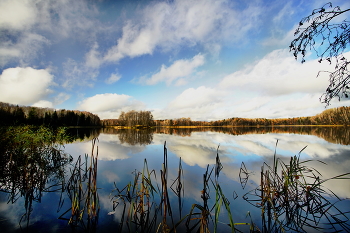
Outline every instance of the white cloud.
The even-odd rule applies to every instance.
[[[45,100],[41,100],[37,102],[32,105],[32,106],[36,107],[45,108],[53,108],[53,103],[49,101]]]
[[[30,67],[23,68],[19,67],[11,68],[5,69],[2,73],[0,77],[0,101],[6,102],[14,104],[18,104],[29,105],[37,102],[41,100],[50,92],[49,86],[53,84],[53,76],[47,70],[41,69],[37,70]]]
[[[196,68],[203,65],[205,61],[205,59],[203,55],[199,54],[195,56],[192,59],[188,60],[183,59],[175,61],[173,64],[168,67],[164,65],[163,65],[158,73],[154,74],[149,78],[143,77],[138,80],[142,83],[145,83],[149,85],[153,85],[164,81],[169,85],[174,81],[177,80],[177,85],[185,84],[185,80],[181,79],[190,75],[194,72]]]
[[[71,89],[75,86],[78,85],[93,87],[93,82],[97,76],[98,76],[99,72],[97,69],[87,66],[82,63],[77,61],[70,58],[68,58],[66,62],[63,63],[63,74],[64,76],[62,84],[63,87],[70,90]]]
[[[16,62],[22,66],[26,66],[33,65],[37,57],[46,45],[60,41],[60,40],[74,35],[73,40],[95,41],[95,36],[103,27],[94,20],[92,18],[98,14],[92,3],[91,5],[82,0],[71,2],[63,0],[39,0],[35,1],[23,0],[5,0],[0,2],[0,28],[1,32],[0,55],[0,66],[4,66],[11,62]]]
[[[62,93],[64,92],[60,93],[54,98],[54,104],[57,105],[61,104],[70,98],[70,95],[66,93]]]
[[[21,34],[18,38],[16,42],[12,42],[11,40],[4,40],[0,45],[0,66],[3,66],[7,64],[12,61],[18,61],[19,64],[26,66],[31,63],[37,58],[38,52],[42,51],[43,47],[51,43],[46,38],[38,34],[26,32]]]
[[[69,36],[74,35],[74,39],[82,39],[86,42],[86,39],[90,39],[94,40],[97,32],[100,27],[92,18],[97,15],[98,11],[96,9],[93,4],[88,4],[83,0],[77,0],[72,2],[64,0],[39,0],[36,2],[31,2],[32,6],[37,8],[38,14],[39,16],[37,22],[38,28],[47,32],[51,33],[57,37],[55,39],[71,37]]]
[[[32,1],[26,0],[5,0],[0,2],[0,28],[12,29],[19,30],[24,29],[32,25],[36,22],[37,18],[37,11]]]
[[[0,46],[0,66],[4,66],[6,64],[10,61],[21,56],[21,52],[19,48],[15,46],[13,46],[8,40],[7,42],[3,42]]]
[[[105,61],[116,62],[125,57],[134,57],[152,53],[157,48],[166,51],[178,48],[181,46],[190,47],[197,45],[201,45],[206,48],[211,52],[217,53],[220,48],[220,43],[235,43],[242,40],[246,34],[261,23],[258,18],[263,8],[256,2],[250,4],[244,9],[235,9],[234,4],[224,0],[216,1],[212,0],[200,1],[176,0],[172,2],[156,2],[150,4],[137,13],[140,16],[128,21],[124,26],[122,32],[122,37],[118,39],[117,45],[111,47],[104,57]]]
[[[134,99],[130,96],[122,94],[121,95],[113,93],[106,93],[104,94],[98,94],[94,96],[85,99],[79,103],[78,109],[88,111],[93,113],[98,114],[101,119],[114,118],[118,118],[121,112],[121,111],[140,110],[144,110],[145,106],[143,103]]]
[[[270,53],[253,65],[251,65],[239,71],[233,73],[225,77],[220,83],[220,88],[246,90],[250,92],[255,92],[262,93],[266,95],[276,96],[289,94],[298,92],[301,93],[321,93],[328,85],[328,80],[325,75],[322,76],[316,79],[319,70],[326,70],[332,67],[325,63],[319,64],[316,60],[308,61],[303,64],[295,60],[287,50],[275,50]]]
[[[153,114],[156,119],[165,119],[183,117],[190,117],[194,120],[214,120],[235,117],[260,118],[283,118],[303,116],[311,116],[324,111],[324,104],[320,103],[319,98],[328,85],[328,78],[326,73],[316,78],[319,70],[327,70],[334,68],[326,64],[319,64],[315,59],[302,64],[298,62],[285,50],[275,50],[258,61],[249,66],[224,77],[218,85],[210,88],[203,86],[196,88],[191,88],[187,89],[180,94],[163,110],[155,109]],[[350,100],[342,100],[341,102],[333,101],[332,107],[344,106],[349,104]]]
[[[85,65],[88,67],[95,68],[99,68],[101,64],[100,52],[99,54],[98,49],[99,48],[98,44],[95,42],[92,47],[90,51],[85,55]]]
[[[125,95],[124,94],[120,95],[111,93],[108,93],[104,94],[100,94],[90,97],[86,99],[81,102],[78,108],[84,110],[88,111],[97,112],[115,109],[121,108],[127,104],[131,98],[131,96]]]
[[[170,105],[171,108],[190,108],[206,106],[211,105],[220,101],[220,94],[217,93],[215,89],[209,88],[202,86],[196,89],[192,88],[190,88],[184,91],[171,102]]]
[[[121,79],[121,75],[118,73],[112,73],[110,77],[104,81],[108,84],[112,84],[120,80]]]
[[[193,120],[207,120],[213,117],[216,111],[221,108],[224,107],[223,102],[224,94],[219,92],[215,88],[210,88],[203,86],[201,86],[195,89],[193,88],[186,89],[172,101],[169,104],[165,109],[161,110],[157,109],[153,111],[153,115],[155,119],[166,119],[184,117],[189,117]]]

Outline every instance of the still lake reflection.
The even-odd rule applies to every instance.
[[[261,210],[243,200],[244,194],[256,188],[260,183],[260,173],[263,163],[272,164],[275,150],[277,157],[288,163],[291,157],[298,154],[300,150],[307,146],[300,154],[300,160],[316,160],[308,165],[321,173],[323,179],[350,172],[350,129],[341,127],[329,127],[325,128],[313,127],[263,128],[228,128],[178,129],[160,128],[146,131],[138,130],[118,130],[111,128],[103,129],[99,132],[88,133],[90,138],[98,136],[98,164],[97,183],[100,205],[99,218],[97,232],[108,230],[116,231],[118,223],[122,216],[122,208],[113,210],[111,199],[111,194],[116,185],[120,189],[126,186],[128,182],[133,180],[134,176],[132,172],[136,170],[141,171],[144,166],[144,159],[146,159],[150,170],[154,169],[157,173],[158,180],[163,161],[163,149],[165,141],[168,151],[168,177],[170,185],[177,177],[177,169],[181,157],[184,174],[184,204],[183,215],[188,214],[193,203],[202,203],[201,194],[203,187],[203,176],[208,166],[215,166],[217,151],[223,167],[219,180],[225,194],[231,203],[232,217],[235,222],[251,222],[246,216],[248,210],[257,226],[261,226]],[[57,218],[70,207],[68,201],[58,210],[59,201],[61,196],[59,192],[47,192],[42,195],[40,202],[34,203],[29,225],[27,230],[35,232],[58,232],[68,229],[68,222]],[[25,200],[20,198],[12,204],[7,203],[8,198],[6,193],[0,193],[0,227],[7,232],[14,232],[20,229],[19,222],[24,212]],[[92,146],[90,139],[65,145],[64,151],[72,156],[75,162],[79,155],[91,154]],[[340,198],[350,198],[350,180],[339,179],[323,183],[325,187],[331,190]],[[251,175],[243,190],[239,177],[242,161]],[[178,211],[175,194],[169,194],[171,200],[175,201],[173,212]],[[344,201],[342,206],[347,212],[350,208],[350,201]],[[222,231],[231,231],[222,224],[219,228]],[[66,166],[67,174],[72,167]],[[223,221],[228,222],[226,217],[224,213]],[[216,199],[214,194],[210,199]],[[327,164],[315,161],[320,160]]]

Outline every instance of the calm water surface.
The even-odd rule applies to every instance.
[[[323,178],[330,178],[340,174],[350,172],[350,162],[349,129],[339,128],[327,128],[322,130],[317,128],[289,129],[276,129],[254,128],[249,130],[241,129],[175,129],[159,129],[151,131],[139,131],[106,129],[102,130],[98,136],[98,167],[97,184],[100,203],[100,208],[97,232],[104,232],[108,230],[117,231],[117,227],[122,215],[122,208],[114,210],[111,200],[111,194],[115,187],[122,188],[129,182],[133,180],[135,169],[141,172],[146,158],[150,170],[155,169],[158,181],[163,161],[163,153],[165,141],[168,152],[168,172],[169,184],[176,180],[180,157],[184,174],[184,205],[182,216],[188,213],[193,203],[202,204],[201,193],[203,186],[203,176],[208,166],[213,167],[216,162],[216,156],[218,152],[223,168],[219,177],[219,181],[227,198],[229,199],[234,222],[250,222],[246,215],[249,210],[253,220],[257,225],[261,224],[261,210],[243,200],[244,194],[256,188],[260,183],[260,171],[263,164],[272,164],[275,151],[278,158],[288,162],[291,156],[298,155],[303,148],[307,146],[300,154],[301,160],[316,160],[308,164],[321,173]],[[38,200],[33,202],[29,222],[20,219],[25,212],[26,201],[24,197],[19,195],[15,201],[9,202],[9,193],[0,192],[0,227],[6,232],[28,231],[33,232],[52,232],[71,231],[66,220],[58,219],[70,206],[69,199],[65,196],[65,203],[59,208],[61,192],[43,192]],[[86,140],[65,145],[64,151],[72,155],[74,164],[79,155],[91,154],[92,144],[90,140]],[[350,198],[350,180],[334,180],[324,183],[325,188],[332,190],[340,198]],[[248,180],[243,190],[239,177],[243,161],[250,175]],[[170,192],[170,200],[174,201],[173,212],[178,213],[177,199],[174,194]],[[340,206],[345,210],[350,211],[350,201],[344,201]],[[73,165],[67,165],[65,168],[68,174]],[[221,230],[229,229],[222,224]],[[90,138],[97,135],[91,132]],[[223,212],[222,218],[227,220]],[[317,162],[318,159],[325,163]]]

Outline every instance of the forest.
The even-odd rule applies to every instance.
[[[192,126],[195,127],[207,127],[244,126],[265,126],[288,125],[343,125],[347,126],[350,125],[350,107],[341,107],[337,108],[325,109],[323,112],[314,116],[305,117],[285,118],[268,119],[266,118],[242,118],[234,117],[232,118],[214,121],[193,121],[189,118],[184,117],[175,119],[153,120],[152,114],[148,111],[141,112],[131,111],[126,113],[122,112],[119,119],[106,119],[101,121],[103,126],[121,126],[150,125],[158,127],[166,126],[169,127],[181,127],[179,126],[188,127]],[[147,123],[141,121],[142,118],[135,117],[142,112],[148,116]]]
[[[63,126],[100,126],[100,118],[96,115],[89,112],[84,111],[72,110],[64,110],[66,109],[57,110],[49,108],[43,108],[27,106],[21,106],[0,102],[0,126],[30,125],[42,125],[54,127]]]
[[[164,126],[169,127],[206,127],[255,126],[267,126],[290,125],[341,125],[350,126],[350,107],[342,107],[326,109],[321,113],[314,116],[304,117],[270,119],[264,118],[242,118],[234,117],[226,119],[214,121],[192,121],[190,117],[186,118],[185,117],[174,119],[154,120],[151,111],[135,111],[121,112],[119,119],[106,119],[102,120],[96,115],[86,111],[70,110],[61,109],[57,110],[50,108],[43,108],[28,106],[21,106],[0,102],[0,126],[27,125],[41,125],[57,127],[58,126],[99,126],[106,127],[111,126],[144,128],[142,127],[160,127]]]

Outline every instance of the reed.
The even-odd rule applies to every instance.
[[[321,173],[312,167],[306,165],[312,161],[310,160],[300,162],[300,153],[307,147],[304,147],[299,153],[291,158],[289,163],[285,163],[274,154],[274,161],[272,167],[265,163],[261,169],[261,177],[260,186],[244,195],[243,198],[255,206],[261,208],[262,224],[262,232],[285,232],[289,231],[306,232],[311,229],[322,231],[336,232],[340,229],[349,229],[349,219],[348,215],[350,212],[343,212],[336,207],[336,203],[333,203],[329,200],[336,199],[338,203],[342,200],[332,192],[324,188],[323,183],[330,180],[339,179],[348,179],[349,173],[342,174],[328,179],[322,179]],[[323,163],[321,160],[317,162]]]
[[[62,214],[58,219],[66,220],[73,229],[81,228],[88,232],[95,232],[97,226],[100,207],[97,186],[97,172],[98,150],[96,143],[98,139],[92,139],[92,150],[90,158],[86,153],[84,162],[80,155],[70,171],[70,176],[62,190],[58,212],[63,205],[64,201],[64,192],[68,197],[72,206]]]
[[[216,163],[212,168],[208,165],[206,171],[203,175],[203,189],[200,194],[204,204],[194,203],[188,214],[182,215],[184,191],[184,187],[182,182],[184,178],[181,160],[180,158],[177,175],[170,187],[177,198],[179,212],[179,216],[173,216],[172,205],[170,198],[168,176],[168,158],[166,145],[165,141],[164,146],[163,164],[160,173],[160,182],[158,182],[155,170],[149,171],[146,159],[144,165],[142,172],[134,171],[134,182],[129,182],[124,188],[119,189],[116,184],[111,196],[113,203],[113,212],[118,206],[122,206],[122,215],[119,227],[119,232],[182,232],[184,229],[187,232],[194,232],[207,233],[212,231],[217,232],[219,223],[227,227],[232,232],[236,231],[235,226],[242,225],[247,225],[252,233],[255,229],[253,223],[234,223],[229,199],[225,195],[220,185],[219,178],[220,173],[223,167],[220,161],[218,146],[216,158]],[[224,210],[227,212],[229,223],[220,222],[220,216]],[[209,203],[211,190],[216,193],[213,203]]]
[[[203,233],[224,231],[239,232],[306,232],[311,229],[323,231],[337,231],[341,229],[349,230],[348,218],[349,212],[342,212],[336,207],[336,203],[331,203],[330,198],[336,198],[338,203],[342,200],[321,185],[325,182],[334,179],[348,179],[349,173],[344,174],[327,179],[321,179],[321,174],[314,168],[307,166],[310,160],[300,162],[300,155],[304,148],[296,156],[292,156],[288,164],[279,159],[276,152],[278,141],[277,141],[272,165],[263,164],[260,175],[260,186],[242,196],[246,201],[261,209],[261,229],[253,222],[251,212],[246,212],[250,222],[235,222],[232,214],[235,210],[231,205],[229,198],[225,195],[220,183],[219,177],[223,167],[220,160],[218,147],[216,157],[216,162],[214,166],[208,166],[203,176],[203,188],[201,192],[202,203],[193,203],[188,214],[182,215],[184,191],[183,181],[184,177],[180,158],[177,176],[170,186],[178,201],[179,217],[173,215],[168,186],[168,164],[166,143],[164,143],[164,151],[163,164],[160,174],[160,182],[158,182],[155,170],[149,171],[146,159],[144,163],[143,172],[134,171],[134,180],[120,190],[116,186],[112,197],[114,210],[121,204],[123,208],[119,231],[138,232],[198,232]],[[240,169],[239,177],[243,190],[246,186],[250,173],[243,162]],[[222,212],[226,212],[228,222],[222,222],[221,218]],[[233,193],[233,199],[237,199],[237,194]],[[212,201],[211,195],[216,196]],[[327,225],[322,224],[325,220]],[[126,224],[127,229],[123,228]]]
[[[161,210],[153,200],[156,194],[161,193],[160,188],[152,183],[152,178],[157,178],[154,170],[150,171],[146,160],[144,160],[144,167],[142,172],[134,171],[134,178],[133,182],[129,182],[123,189],[119,189],[116,184],[111,196],[111,200],[113,201],[113,210],[115,211],[119,205],[123,205],[122,219],[119,225],[119,231],[138,232],[154,232],[156,228],[156,222],[158,214]]]

